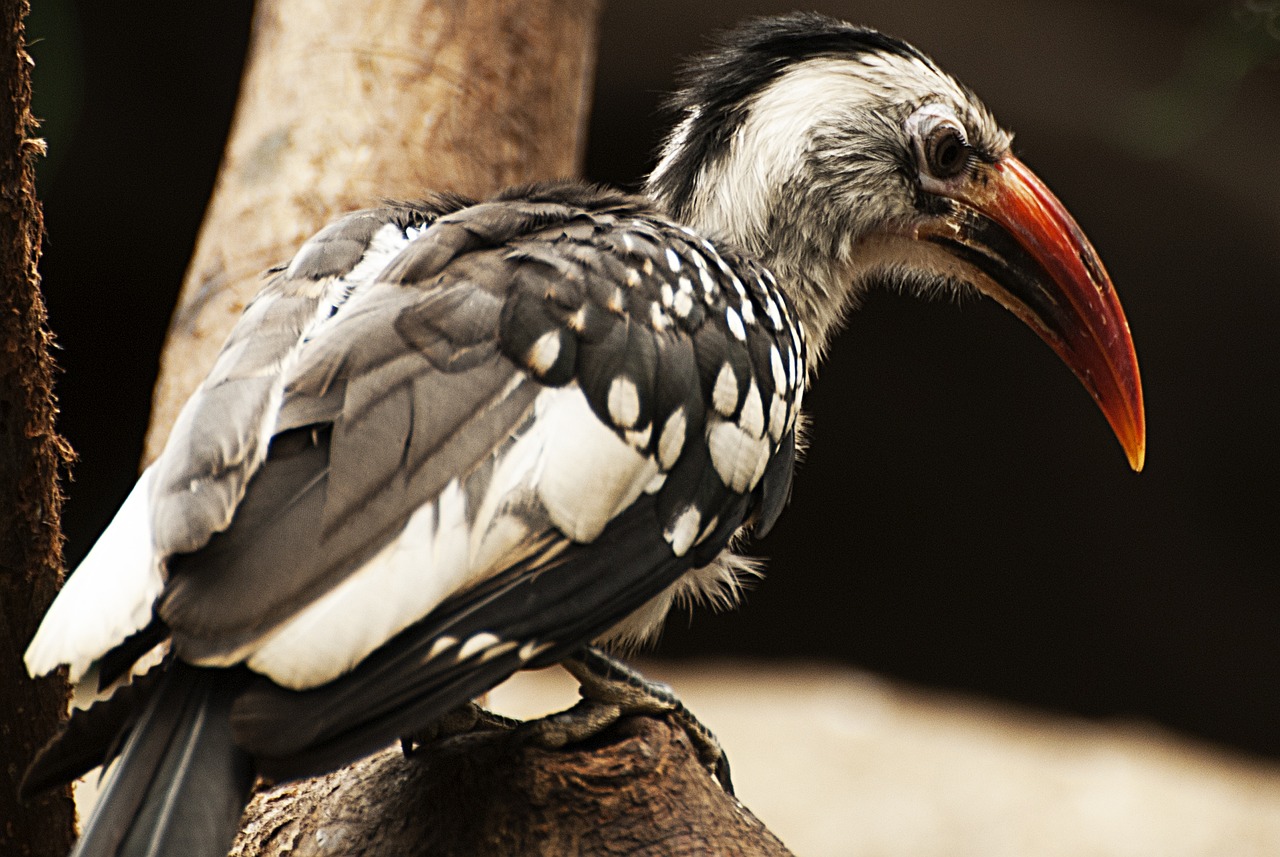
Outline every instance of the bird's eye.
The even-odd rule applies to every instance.
[[[923,145],[924,165],[929,174],[938,179],[948,179],[962,172],[968,164],[970,152],[969,147],[960,129],[950,124],[940,124],[928,133]]]

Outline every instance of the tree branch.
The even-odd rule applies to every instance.
[[[626,718],[590,745],[551,751],[520,743],[509,732],[492,730],[461,735],[431,744],[406,759],[399,750],[389,750],[328,776],[267,790],[255,797],[231,857],[296,857],[324,853],[358,853],[367,857],[399,857],[410,854],[456,857],[496,854],[512,857],[579,855],[755,855],[777,857],[791,853],[745,807],[723,791],[698,760],[682,730],[659,718]]]

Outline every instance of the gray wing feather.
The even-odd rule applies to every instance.
[[[484,204],[440,217],[328,317],[299,328],[305,309],[287,314],[293,327],[263,354],[287,353],[272,377],[278,387],[230,404],[245,411],[213,430],[252,448],[214,482],[227,486],[219,504],[231,526],[202,523],[206,548],[176,557],[158,609],[184,659],[229,662],[354,572],[453,480],[459,481],[473,519],[492,466],[532,417],[535,398],[547,387],[577,381],[596,415],[641,453],[654,456],[675,411],[682,409],[656,500],[658,534],[683,552],[727,522],[719,516],[742,495],[724,480],[747,483],[736,463],[715,462],[702,435],[705,408],[720,373],[728,366],[738,378],[736,400],[724,419],[740,419],[748,377],[770,353],[766,345],[758,355],[725,325],[726,301],[757,300],[701,278],[695,298],[683,310],[673,291],[694,292],[683,272],[723,260],[700,252],[675,228],[634,213],[633,200],[620,198],[587,212],[551,198]],[[325,272],[356,259],[339,231],[324,239],[332,247],[296,268],[301,272]],[[751,503],[765,499],[767,525],[786,498],[789,454]],[[610,397],[618,378],[630,380],[636,403],[625,424],[616,423]],[[541,544],[551,525],[544,509],[527,519],[529,544]],[[761,435],[756,416],[752,444],[772,458],[777,442]],[[269,460],[255,475],[256,461],[274,430]],[[378,235],[366,217],[355,224],[361,235]],[[252,432],[258,418],[271,421],[265,431]],[[243,369],[264,360],[232,362]],[[544,342],[560,343],[548,357]],[[294,352],[283,347],[293,334]]]
[[[450,265],[445,273],[433,227],[402,252],[394,264],[400,283],[378,282],[357,294],[331,319],[312,329],[283,385],[277,431],[309,430],[313,436],[301,453],[286,443],[250,483],[231,526],[197,553],[175,558],[160,611],[185,657],[204,659],[234,652],[257,639],[335,585],[385,543],[422,504],[433,500],[453,478],[462,482],[504,445],[527,417],[540,386],[497,350],[497,339],[506,271],[481,261]],[[445,245],[474,251],[475,242],[459,241],[457,227],[438,230]],[[417,271],[425,280],[406,280],[405,270]]]
[[[312,319],[319,301],[319,290],[314,282],[280,279],[266,288],[238,323],[209,376],[181,411],[164,451],[155,465],[151,496],[153,536],[156,549],[163,556],[196,550],[206,543],[210,535],[228,526],[246,483],[266,453],[265,427],[271,422],[279,395],[281,366]]]
[[[186,404],[155,467],[151,491],[153,539],[157,553],[163,557],[197,550],[230,524],[249,480],[265,458],[268,443],[276,425],[288,363],[317,319],[323,301],[336,291],[342,298],[360,284],[343,281],[366,255],[377,232],[390,223],[403,230],[423,225],[466,204],[461,198],[441,197],[419,204],[398,204],[355,212],[330,224],[302,246],[290,264],[263,288],[234,327],[210,374]],[[301,426],[299,411],[314,407],[314,402],[301,402],[287,416]]]

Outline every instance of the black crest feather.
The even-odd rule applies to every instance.
[[[651,188],[670,203],[672,216],[685,218],[699,169],[726,154],[732,137],[745,120],[753,97],[799,62],[824,58],[855,60],[869,54],[890,54],[933,64],[913,46],[875,30],[816,13],[798,12],[786,15],[751,19],[714,36],[711,49],[688,62],[677,76],[678,90],[665,105],[680,120],[692,117],[681,148],[660,176],[656,176]]]

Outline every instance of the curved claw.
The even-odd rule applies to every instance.
[[[621,661],[589,645],[561,664],[579,681],[583,699],[571,709],[538,722],[553,721],[545,728],[557,736],[564,730],[573,731],[573,739],[567,743],[593,737],[625,715],[665,715],[684,731],[700,761],[729,796],[734,794],[728,758],[716,736],[680,700],[668,685],[648,679]]]

